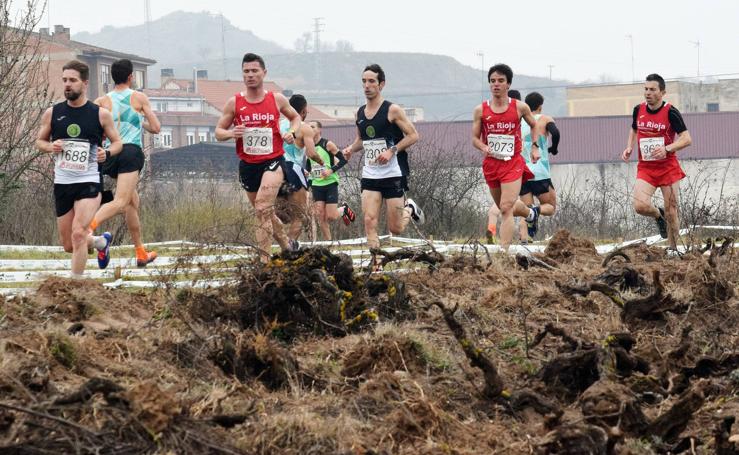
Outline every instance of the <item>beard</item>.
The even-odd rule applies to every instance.
[[[64,95],[67,100],[70,101],[75,101],[81,97],[82,92],[75,92],[71,90],[67,91],[64,91]]]

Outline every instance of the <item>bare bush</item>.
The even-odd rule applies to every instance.
[[[8,201],[12,195],[24,189],[38,194],[37,186],[45,177],[48,166],[48,160],[37,160],[39,154],[34,145],[35,134],[42,112],[49,104],[48,84],[45,57],[41,50],[41,40],[32,32],[39,22],[44,6],[36,0],[27,0],[25,7],[17,15],[11,16],[12,2],[6,1],[0,3],[0,83],[0,219],[5,219],[8,213]],[[0,229],[0,237],[10,238],[14,235],[3,222]]]

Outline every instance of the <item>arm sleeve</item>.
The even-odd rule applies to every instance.
[[[685,123],[682,116],[679,111],[675,107],[671,105],[668,114],[669,121],[672,128],[677,134],[681,134],[683,132],[687,130]]]
[[[553,155],[557,155],[558,151],[558,145],[560,141],[560,133],[554,121],[547,123],[546,127],[546,131],[551,135],[551,139],[552,145],[548,148],[549,153]]]
[[[638,105],[634,107],[634,108],[632,116],[632,129],[636,131],[637,129],[637,118],[639,109],[639,105]]]
[[[331,170],[335,173],[347,164],[347,161],[343,154],[343,153],[340,149],[335,156],[338,160],[338,163],[332,166]]]

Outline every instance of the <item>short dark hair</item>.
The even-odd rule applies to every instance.
[[[521,93],[517,90],[513,89],[508,91],[508,97],[521,101]]]
[[[315,120],[310,121],[314,123],[319,127],[317,128],[322,128],[322,123],[320,121],[316,120]]]
[[[80,75],[80,79],[83,81],[89,81],[89,66],[86,64],[78,60],[71,60],[63,66],[62,70],[73,70],[77,71]]]
[[[244,63],[248,63],[256,61],[259,62],[260,66],[262,69],[266,69],[265,63],[262,57],[256,54],[252,53],[246,53],[243,58],[242,61],[242,66]]]
[[[289,99],[289,104],[299,113],[304,109],[305,109],[308,103],[306,99],[303,95],[299,94],[293,94]]]
[[[499,63],[490,67],[488,74],[488,81],[490,80],[490,76],[495,72],[505,75],[508,83],[512,83],[513,77],[513,72],[511,68],[505,64]]]
[[[665,81],[659,74],[653,73],[651,74],[650,74],[646,77],[646,81],[653,81],[658,82],[659,87],[660,91],[664,91],[666,87],[666,85]]]
[[[385,82],[385,75],[384,71],[379,64],[371,64],[366,66],[363,72],[367,71],[371,71],[377,73],[378,77],[378,82],[380,83]]]
[[[536,110],[543,105],[544,101],[544,97],[540,93],[536,92],[530,92],[525,98],[525,103],[528,105],[532,112]]]
[[[131,61],[127,59],[122,59],[114,62],[111,67],[111,73],[113,80],[115,84],[121,84],[126,82],[128,78],[133,72],[133,65]]]

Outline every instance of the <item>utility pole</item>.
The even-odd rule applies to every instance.
[[[151,32],[150,28],[151,18],[151,9],[150,0],[145,0],[145,19],[147,38],[147,45],[148,57],[151,57]]]
[[[325,19],[322,17],[316,17],[318,18],[313,18],[314,22],[314,31],[313,29],[314,37],[314,43],[313,50],[316,55],[314,59],[315,74],[316,88],[320,88],[320,81],[321,77],[320,70],[321,66],[320,57],[321,46],[320,39],[320,34],[324,29],[325,24],[322,21]]]
[[[481,58],[481,68],[483,75],[482,73],[481,90],[481,99],[484,100],[485,98],[485,83],[486,75],[484,61],[484,52],[482,51],[478,51],[475,55]]]
[[[222,62],[224,74],[224,80],[228,80],[227,60],[226,55],[225,32],[224,16],[220,12],[221,31],[222,51]]]
[[[552,77],[552,70],[555,65],[550,65],[552,64],[548,65],[549,71],[549,79],[550,81],[553,80]]]
[[[698,39],[697,41],[689,41],[696,47],[697,53],[697,77],[700,77],[700,47],[701,43]]]
[[[631,69],[632,77],[631,81],[634,82],[636,81],[635,74],[634,53],[634,43],[633,36],[634,35],[630,34],[625,36],[627,37],[625,38],[629,39],[630,43],[631,53]]]

